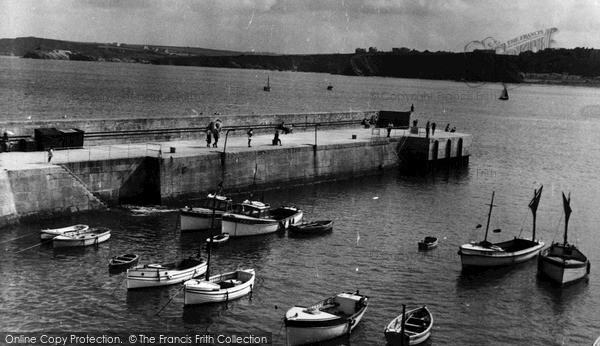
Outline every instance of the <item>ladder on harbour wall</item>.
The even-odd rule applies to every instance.
[[[82,180],[74,173],[68,168],[64,165],[60,165],[64,170],[80,184],[80,186],[84,188],[84,190],[88,192],[88,196],[91,196],[97,203],[101,204],[104,208],[108,208],[108,205],[96,194],[88,187],[86,183]]]

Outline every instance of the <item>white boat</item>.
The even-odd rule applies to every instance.
[[[189,280],[184,283],[184,305],[190,305],[212,303],[225,302],[242,297],[250,293],[253,289],[255,278],[255,269],[247,269],[245,270],[238,270],[213,276],[206,280],[199,279]]]
[[[600,346],[600,337],[598,337],[594,343],[593,346]]]
[[[358,324],[361,320],[368,306],[368,296],[361,295],[357,293],[342,293],[328,298],[308,307],[296,306],[287,311],[284,320],[286,331],[287,344],[292,346],[317,343],[349,334]]]
[[[207,244],[208,243],[212,241],[212,243],[216,245],[226,242],[229,238],[230,237],[228,233],[223,233],[215,235],[212,238],[210,237],[206,239]]]
[[[246,236],[272,233],[281,230],[286,229],[290,226],[301,222],[303,217],[303,211],[295,207],[282,207],[271,210],[270,205],[257,201],[251,201],[247,200],[242,203],[235,205],[233,212],[223,214],[222,219],[222,233],[227,233],[232,237]]]
[[[207,263],[200,259],[192,258],[188,258],[178,262],[163,264],[153,264],[139,265],[127,270],[126,279],[126,283],[127,289],[132,289],[164,286],[176,284],[192,279],[205,273],[207,269]]]
[[[66,227],[54,229],[44,229],[40,231],[40,236],[41,240],[47,240],[52,239],[57,236],[63,234],[67,232],[77,232],[75,231],[83,232],[88,230],[89,226],[88,225],[78,224],[79,225],[74,225]]]
[[[227,197],[214,194],[208,194],[207,197],[202,200],[197,207],[187,207],[180,209],[180,217],[181,231],[184,232],[199,230],[207,230],[211,229],[213,221],[213,212],[214,214],[214,227],[218,229],[221,227],[221,218],[224,212],[232,211],[233,201]]]
[[[494,192],[491,200],[484,240],[480,242],[472,242],[468,244],[461,245],[458,252],[461,258],[461,263],[463,267],[491,267],[508,266],[529,260],[538,255],[545,244],[541,241],[535,239],[536,213],[543,186],[540,189],[535,191],[534,196],[529,206],[533,214],[533,230],[531,239],[514,237],[514,239],[497,243],[492,243],[487,241],[491,213],[493,208]]]
[[[387,326],[384,331],[385,337],[389,345],[417,345],[423,343],[429,338],[433,324],[433,318],[431,313],[427,307],[425,306],[405,312],[405,307],[403,304],[403,313],[392,320]]]
[[[61,235],[57,236],[53,238],[53,248],[79,247],[83,247],[92,245],[96,245],[106,241],[110,238],[111,234],[109,229],[103,228],[92,228],[85,231],[76,231],[66,232]]]
[[[585,278],[590,274],[590,263],[586,256],[575,246],[569,244],[567,240],[568,226],[568,221],[571,213],[570,202],[570,195],[567,199],[563,192],[563,203],[565,214],[565,226],[563,243],[554,243],[548,248],[543,251],[538,261],[538,272],[544,276],[561,285],[575,282]]]

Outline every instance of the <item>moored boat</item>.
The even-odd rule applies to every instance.
[[[263,87],[264,92],[265,91],[269,91],[271,90],[270,83],[270,79],[268,76],[267,85]]]
[[[188,258],[177,262],[162,264],[153,264],[139,265],[127,270],[126,281],[127,289],[132,289],[164,286],[176,284],[192,279],[205,273],[207,269],[207,264],[203,259]]]
[[[89,226],[88,225],[78,224],[79,225],[74,225],[66,227],[54,229],[44,229],[40,231],[40,236],[41,240],[47,240],[52,239],[57,236],[63,234],[67,232],[83,232],[88,230]]]
[[[288,310],[285,315],[284,322],[286,329],[287,345],[300,345],[316,343],[332,339],[349,334],[358,324],[361,320],[368,306],[368,297],[364,295],[360,295],[358,291],[354,293],[341,293],[323,300],[308,307],[296,306]]]
[[[418,241],[418,248],[421,250],[428,250],[437,247],[438,243],[438,238],[436,237],[431,236],[427,236]]]
[[[212,243],[217,245],[223,243],[227,241],[230,237],[228,233],[222,233],[220,234],[214,235],[212,238]],[[211,238],[210,237],[206,239],[207,244],[208,243],[211,242]]]
[[[507,85],[503,85],[503,89],[501,93],[501,97],[500,95],[499,100],[507,100],[509,99],[508,92],[506,86]]]
[[[492,200],[490,204],[484,240],[480,242],[472,242],[468,244],[461,245],[458,252],[461,258],[461,263],[463,267],[494,267],[514,265],[531,259],[538,255],[545,244],[541,241],[535,239],[536,227],[536,213],[542,191],[543,186],[534,192],[534,196],[529,205],[533,215],[532,239],[514,237],[514,239],[497,243],[492,243],[487,240],[491,214],[493,206],[494,192],[492,195]]]
[[[247,269],[245,270],[238,270],[218,275],[212,276],[207,280],[195,279],[184,282],[184,305],[191,305],[211,303],[225,302],[242,297],[250,293],[253,289],[255,278],[255,269]]]
[[[84,231],[74,231],[66,232],[61,235],[57,236],[53,238],[53,247],[56,248],[81,247],[96,245],[106,241],[110,238],[111,234],[110,230],[105,228],[92,228]]]
[[[232,237],[246,236],[273,233],[279,230],[287,229],[291,225],[296,224],[302,221],[303,213],[299,208],[289,206],[271,209],[270,205],[257,201],[251,201],[247,200],[242,203],[235,205],[233,212],[223,214],[222,219],[222,233],[227,233]]]
[[[296,224],[290,225],[289,230],[291,233],[298,234],[309,235],[320,234],[332,231],[333,224],[333,220],[317,220],[319,221],[303,222]]]
[[[197,207],[187,207],[180,209],[180,217],[181,231],[186,232],[198,230],[207,230],[211,229],[213,221],[215,229],[221,227],[221,218],[223,213],[232,211],[233,201],[227,197],[214,194],[208,194],[207,197],[202,200]],[[214,222],[213,220],[213,212],[214,214]]]
[[[109,271],[114,272],[118,272],[126,270],[128,268],[137,264],[139,259],[139,255],[130,253],[113,257],[109,262]]]
[[[403,313],[392,320],[386,327],[384,331],[385,337],[389,345],[417,345],[423,343],[429,338],[433,324],[433,318],[431,313],[426,306],[410,310],[405,312],[405,307],[403,304]]]
[[[600,337],[598,337],[594,343],[593,346],[600,346]]]
[[[538,260],[538,272],[544,276],[561,285],[573,283],[587,277],[590,272],[590,263],[586,256],[574,245],[569,244],[567,239],[568,233],[568,223],[570,215],[572,211],[570,207],[570,195],[568,199],[563,192],[563,205],[565,213],[565,226],[563,243],[554,243],[548,248],[544,250]]]

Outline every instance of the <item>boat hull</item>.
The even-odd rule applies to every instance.
[[[228,233],[232,237],[239,237],[256,235],[273,233],[279,230],[286,229],[291,225],[301,222],[303,215],[303,211],[298,210],[293,215],[279,219],[263,219],[248,217],[244,215],[234,214],[223,214],[221,227],[222,233]]]
[[[78,233],[71,236],[65,235],[56,236],[53,240],[53,248],[63,248],[82,247],[100,244],[108,240],[111,236],[110,231],[99,233],[84,233],[80,234]]]
[[[238,279],[246,279],[241,284],[229,288],[221,289],[217,289],[217,284],[213,290],[203,285],[199,280],[191,280],[184,283],[184,305],[193,305],[225,302],[248,295],[253,289],[255,278],[255,273],[253,269],[236,271],[210,277],[208,282],[213,283],[222,282],[223,280]]]
[[[208,230],[213,226],[212,211],[202,212],[204,211],[185,210],[180,211],[180,217],[181,231],[186,232]],[[221,226],[221,218],[224,212],[220,211],[216,211],[214,217],[214,228],[219,229]]]
[[[542,275],[546,277],[560,285],[564,285],[576,282],[585,278],[589,275],[590,269],[590,263],[586,260],[579,260],[563,258],[562,257],[550,256],[551,248],[549,248],[543,251],[538,261],[538,272]]]
[[[286,326],[286,334],[288,345],[292,346],[295,345],[299,345],[312,344],[337,338],[349,334],[358,324],[366,311],[366,306],[360,313],[352,317],[344,320],[337,324],[329,326],[300,327]]]
[[[460,246],[458,253],[461,258],[461,263],[463,267],[496,267],[509,266],[530,260],[539,254],[544,245],[544,242],[537,242],[531,246],[517,251],[500,251],[488,248],[484,248],[475,244],[467,244]]]
[[[333,220],[324,220],[322,221],[308,222],[304,222],[290,225],[289,229],[290,233],[298,235],[316,235],[331,232],[333,227]]]
[[[127,289],[134,289],[166,286],[180,283],[194,278],[204,274],[207,269],[207,262],[203,262],[192,267],[181,270],[159,266],[153,267],[152,265],[138,266],[127,270],[126,283]]]

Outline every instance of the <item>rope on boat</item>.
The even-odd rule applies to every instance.
[[[12,241],[25,237],[35,234],[37,234],[40,232],[33,232],[29,233],[25,235],[18,237],[7,240],[0,242],[0,244],[6,243],[7,242]]]
[[[169,300],[155,315],[156,316],[158,316],[166,306],[170,304],[170,303],[181,291],[185,286],[186,285],[182,285],[181,287]]]
[[[119,288],[123,281],[127,278],[127,274],[125,273],[123,276],[123,277],[119,282],[111,294],[111,296],[114,295],[114,294],[118,288]]]

